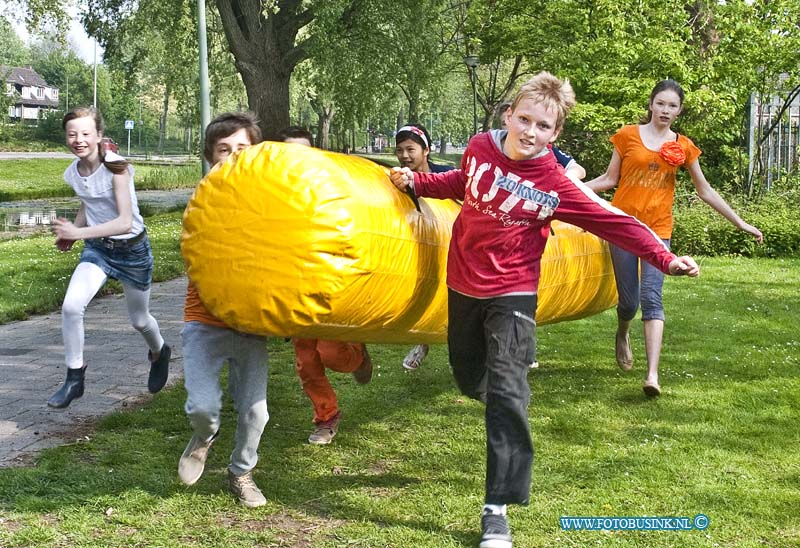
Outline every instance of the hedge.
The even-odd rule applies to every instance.
[[[746,203],[735,200],[728,201],[743,219],[761,230],[764,235],[764,244],[757,245],[752,236],[738,229],[709,206],[695,197],[692,203],[676,205],[674,213],[675,219],[672,242],[672,248],[675,253],[695,255],[733,255],[767,257],[800,257],[800,178],[786,182],[784,187],[775,188],[759,199]]]

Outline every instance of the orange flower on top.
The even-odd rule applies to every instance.
[[[682,165],[686,159],[685,153],[682,147],[675,141],[668,141],[663,144],[660,149],[659,154],[669,165],[674,166]]]

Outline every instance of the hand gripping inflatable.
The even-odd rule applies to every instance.
[[[182,248],[189,277],[209,311],[235,329],[256,334],[384,343],[445,343],[447,318],[446,259],[452,224],[461,206],[450,200],[419,199],[419,212],[409,198],[391,185],[387,169],[368,160],[293,144],[265,142],[232,155],[227,162],[213,170],[198,186],[184,213]],[[543,258],[537,319],[540,324],[588,316],[615,305],[616,293],[607,245],[596,237],[570,225],[553,223],[555,237],[551,237]]]

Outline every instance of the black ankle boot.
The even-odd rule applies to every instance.
[[[64,408],[68,406],[73,399],[80,398],[84,392],[84,377],[86,366],[85,364],[83,368],[77,369],[72,369],[68,368],[65,382],[56,393],[51,396],[47,402],[47,405],[54,408]]]

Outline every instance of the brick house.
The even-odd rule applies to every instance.
[[[0,66],[0,77],[5,84],[5,95],[12,97],[13,102],[8,107],[8,115],[11,120],[21,121],[41,119],[42,113],[59,108],[59,92],[58,88],[51,87],[37,72],[30,67],[14,67]]]

